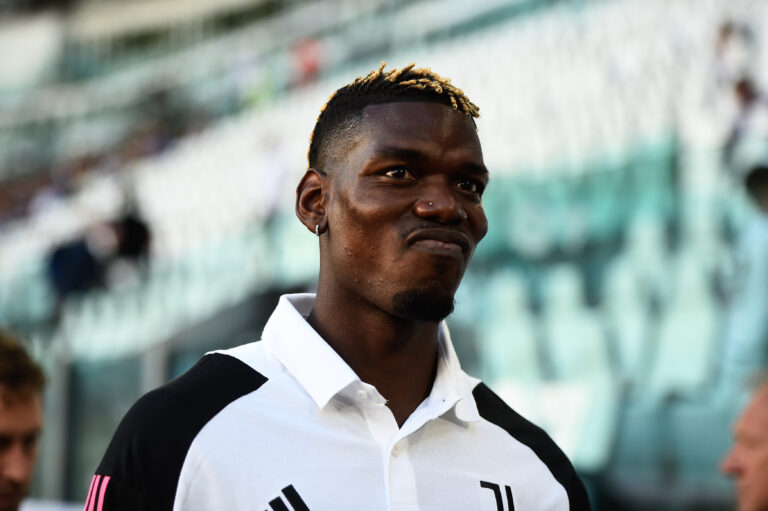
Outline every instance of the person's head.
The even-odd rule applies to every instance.
[[[41,395],[45,380],[42,370],[29,356],[20,344],[0,329],[0,511],[15,511],[28,491],[37,455],[38,438],[42,425],[42,416]]]
[[[732,35],[734,31],[734,24],[731,20],[727,20],[722,22],[719,28],[716,42],[716,46],[719,47],[725,44]]]
[[[737,102],[743,107],[747,107],[757,98],[758,94],[757,89],[752,79],[748,76],[744,76],[736,81],[734,84],[734,92]]]
[[[148,258],[151,244],[151,232],[147,223],[135,212],[129,211],[112,224],[117,232],[118,242],[117,252],[119,256],[124,257],[133,261],[145,260]]]
[[[768,511],[768,380],[764,380],[755,392],[746,409],[736,424],[734,431],[735,440],[734,445],[723,461],[721,468],[724,473],[735,478],[738,484],[738,511]]]
[[[488,179],[474,120],[479,110],[455,85],[431,71],[410,66],[387,71],[382,67],[336,91],[323,108],[314,128],[309,149],[309,168],[297,188],[296,215],[309,230],[319,234],[321,263],[318,292],[328,291],[341,300],[360,300],[400,318],[436,322],[448,315],[453,309],[453,297],[475,248],[488,230],[480,199]]]
[[[768,165],[759,165],[752,168],[747,174],[745,178],[745,187],[751,199],[760,210],[768,211]]]

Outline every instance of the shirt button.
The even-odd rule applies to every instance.
[[[400,453],[400,449],[396,444],[392,449],[392,456],[394,457],[398,457]]]

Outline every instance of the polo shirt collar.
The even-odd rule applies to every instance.
[[[289,372],[304,388],[320,408],[324,408],[332,397],[351,384],[360,380],[354,371],[349,366],[319,335],[306,320],[313,306],[315,298],[315,294],[292,294],[281,296],[277,306],[264,328],[263,339],[267,346]]]
[[[446,323],[441,321],[438,333],[439,348],[438,357],[438,365],[434,384],[429,399],[439,398],[450,404],[455,404],[454,410],[457,418],[465,422],[475,422],[481,420],[472,392],[474,386],[462,370],[457,356],[454,349]]]
[[[351,368],[311,326],[306,320],[314,304],[315,294],[283,294],[264,328],[263,339],[269,349],[307,392],[320,408],[324,408],[335,396],[354,384],[366,386]],[[472,385],[461,369],[446,326],[442,321],[439,330],[439,358],[435,381],[428,400],[445,403],[446,409],[454,407],[457,418],[466,422],[481,420],[472,393]]]

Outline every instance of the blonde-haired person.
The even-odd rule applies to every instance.
[[[90,486],[88,509],[183,510],[245,509],[282,511],[335,510],[589,510],[588,496],[572,465],[547,434],[514,412],[486,386],[462,371],[443,319],[453,311],[454,296],[475,248],[489,229],[481,200],[489,179],[474,121],[479,110],[457,87],[430,70],[411,66],[386,72],[383,66],[337,90],[322,109],[311,138],[308,167],[297,187],[295,211],[301,223],[319,239],[320,269],[317,294],[284,295],[266,325],[261,341],[206,355],[185,375],[141,399],[121,423]]]

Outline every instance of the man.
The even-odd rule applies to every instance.
[[[735,426],[735,444],[723,461],[721,469],[725,474],[735,477],[738,482],[738,511],[768,511],[768,380],[765,380],[758,388],[740,419]]]
[[[65,302],[73,295],[84,294],[109,283],[109,275],[113,264],[119,259],[142,268],[148,259],[151,241],[151,232],[147,223],[134,210],[128,210],[116,220],[93,225],[80,236],[55,246],[48,257],[47,266],[47,274],[56,296],[54,319],[58,322]]]
[[[140,399],[121,424],[92,482],[87,508],[106,509],[396,510],[484,510],[589,509],[586,492],[568,460],[545,433],[516,414],[485,386],[461,371],[443,320],[453,309],[453,297],[476,246],[488,229],[480,200],[488,179],[474,122],[478,109],[460,90],[431,71],[410,66],[385,72],[383,66],[337,91],[321,111],[309,147],[309,167],[297,187],[296,212],[301,222],[320,239],[320,271],[317,295],[284,295],[264,329],[262,341],[207,355],[185,375]]]
[[[41,431],[42,420],[41,394],[44,384],[43,372],[18,343],[0,329],[0,511],[14,511],[18,509],[23,498],[27,495],[32,477],[38,450],[38,437]]]

